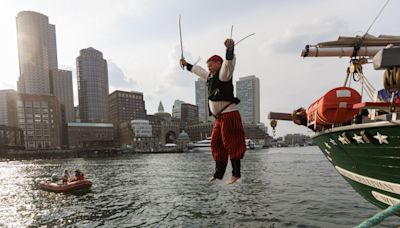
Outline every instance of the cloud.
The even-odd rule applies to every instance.
[[[261,45],[260,52],[269,55],[276,53],[284,54],[288,53],[292,53],[296,52],[296,55],[303,48],[305,44],[315,44],[322,41],[335,40],[338,36],[338,34],[343,35],[351,33],[348,24],[343,20],[339,18],[331,17],[323,17],[321,18],[317,18],[310,22],[300,23],[294,24],[287,27],[282,31],[275,31],[274,35]]]
[[[121,68],[111,60],[107,60],[108,68],[108,75],[109,85],[111,88],[115,88],[123,90],[129,90],[127,91],[133,90],[133,89],[137,84],[137,82],[131,78],[130,78],[126,76]],[[111,89],[110,92],[112,92]]]
[[[153,107],[156,102],[162,101],[167,112],[172,108],[173,101],[176,99],[180,99],[190,103],[194,103],[194,96],[195,92],[194,88],[195,80],[197,80],[197,76],[193,75],[192,73],[182,69],[179,64],[179,59],[181,58],[180,47],[175,45],[169,52],[166,59],[167,64],[165,66],[157,76],[158,82],[149,92],[147,97],[152,100]],[[185,58],[188,62],[193,63],[196,61],[192,56],[191,52],[185,52],[184,54]]]

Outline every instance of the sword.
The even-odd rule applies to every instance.
[[[181,27],[181,15],[179,15],[179,29],[180,41],[181,55],[181,59],[184,59],[183,50],[182,34]],[[182,69],[184,69],[184,66],[180,63]]]
[[[255,33],[251,33],[253,34],[250,34],[241,39],[237,42],[235,42],[237,43],[233,45],[235,46],[239,44],[239,43],[248,38],[254,35],[255,35]]]

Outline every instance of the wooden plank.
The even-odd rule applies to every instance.
[[[274,112],[270,112],[268,115],[268,119],[280,120],[291,121],[292,121],[292,118],[291,113],[282,113]]]

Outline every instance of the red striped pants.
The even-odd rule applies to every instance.
[[[213,127],[211,141],[211,149],[213,157],[215,161],[227,162],[229,158],[232,160],[242,159],[246,150],[245,135],[239,111],[234,111],[232,112],[222,113],[221,116],[217,117]]]

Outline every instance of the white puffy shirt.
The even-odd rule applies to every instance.
[[[228,81],[232,79],[236,61],[236,56],[234,56],[232,60],[229,60],[225,59],[222,64],[221,67],[219,75],[219,80],[220,80],[224,82]],[[238,110],[235,104],[228,101],[213,101],[209,100],[209,106],[210,110],[213,115],[217,115],[221,110],[229,104],[230,104],[225,110],[220,113],[223,113],[230,112]],[[201,78],[203,80],[207,81],[208,77],[213,77],[213,75],[203,68],[197,65],[194,65],[191,70],[191,72],[195,74]]]

